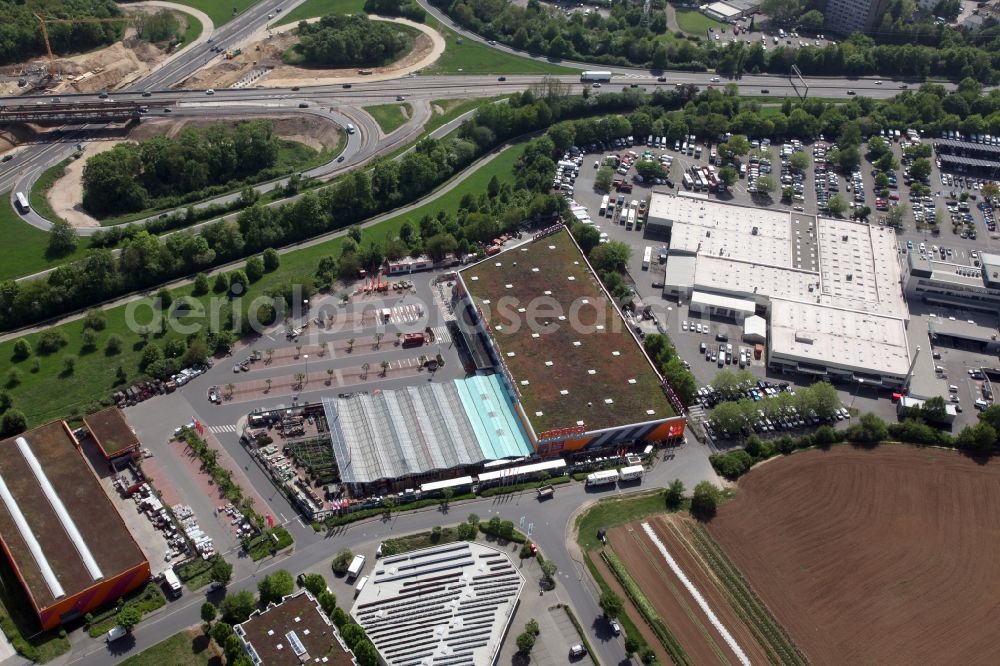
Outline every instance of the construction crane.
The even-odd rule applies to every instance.
[[[103,18],[90,18],[60,19],[44,18],[40,14],[33,12],[33,16],[37,19],[40,25],[45,46],[47,51],[48,61],[48,75],[50,79],[55,76],[56,70],[54,62],[55,58],[51,47],[46,23],[57,23],[61,24],[68,23],[110,23],[115,22],[128,21],[129,17]]]

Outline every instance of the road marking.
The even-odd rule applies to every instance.
[[[234,433],[238,431],[236,425],[222,425],[220,426],[209,426],[208,428],[209,432],[215,434],[230,433]]]

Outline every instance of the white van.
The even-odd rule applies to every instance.
[[[956,385],[949,385],[948,389],[950,393],[958,393],[959,389]]]
[[[355,129],[354,125],[352,123],[348,123],[346,126],[346,130],[348,134],[354,134],[356,130]]]
[[[119,625],[117,625],[107,632],[105,636],[105,641],[109,643],[113,642],[123,637],[128,633],[125,628]]]
[[[369,580],[369,576],[362,576],[355,587],[354,597],[356,598],[361,592],[364,587]]]

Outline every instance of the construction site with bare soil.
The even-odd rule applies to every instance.
[[[51,62],[46,55],[38,56],[26,62],[0,67],[0,96],[47,93],[52,94],[85,93],[116,89],[127,85],[148,74],[165,61],[177,50],[175,41],[155,45],[140,38],[133,20],[129,21],[122,40],[106,47],[75,55],[62,55],[55,53]],[[184,35],[189,27],[190,16],[183,12],[171,11],[178,24],[178,34]],[[166,11],[157,7],[128,7],[132,15]]]
[[[296,25],[286,25],[269,31],[267,37],[248,44],[244,47],[221,52],[214,60],[181,83],[180,87],[193,89],[206,88],[256,87],[265,88],[323,85],[360,81],[380,80],[398,77],[415,72],[434,63],[444,51],[446,45],[442,36],[432,28],[403,19],[370,16],[370,20],[391,21],[416,31],[410,51],[397,60],[382,67],[329,69],[316,67],[303,67],[284,64],[283,54],[299,42],[295,33]]]
[[[83,153],[79,159],[69,161],[62,176],[56,180],[45,195],[55,215],[76,227],[100,227],[102,222],[82,208],[83,192],[82,175],[87,159],[127,141],[141,141],[159,136],[176,137],[185,129],[197,129],[220,124],[233,126],[248,119],[217,118],[189,119],[147,118],[140,124],[124,129],[120,138],[98,141],[91,141],[85,144]],[[269,120],[274,128],[274,134],[284,140],[301,143],[318,152],[328,151],[332,155],[341,145],[343,134],[342,128],[326,119],[318,116],[289,115],[285,116],[254,116],[254,119]]]

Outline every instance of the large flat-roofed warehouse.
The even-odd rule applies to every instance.
[[[233,629],[254,666],[299,666],[305,664],[322,664],[330,666],[351,666],[357,663],[352,654],[346,647],[337,631],[312,595],[306,589],[295,594],[287,596],[278,604],[271,603],[265,610],[255,610],[245,622],[235,625]]]
[[[355,493],[376,492],[381,488],[389,488],[392,482],[418,482],[422,479],[434,478],[436,472],[477,466],[486,461],[532,455],[532,449],[499,376],[494,374],[474,376],[449,382],[429,383],[399,390],[352,394],[322,399],[342,483],[349,485]]]
[[[524,580],[506,553],[489,545],[471,542],[460,542],[384,558],[376,562],[374,570],[350,612],[377,649],[383,662],[390,666],[407,664],[492,666],[496,661],[500,646],[507,632],[524,585]]]
[[[691,312],[741,321],[757,312],[768,315],[768,364],[775,369],[895,387],[904,385],[912,363],[905,333],[909,314],[903,297],[894,231],[849,221],[823,218],[796,212],[759,209],[654,192],[650,207],[650,225],[669,230],[671,238],[665,275],[665,293],[690,303]]]
[[[44,629],[51,629],[112,601],[145,583],[151,577],[149,564],[79,449],[79,445],[66,423],[57,421],[0,442],[0,541]]]
[[[516,407],[538,451],[543,454],[636,441],[658,441],[681,435],[686,421],[668,397],[671,392],[567,230],[561,228],[531,242],[507,250],[459,272],[456,288],[464,317],[471,312],[471,324],[485,341],[495,364],[500,366]]]

